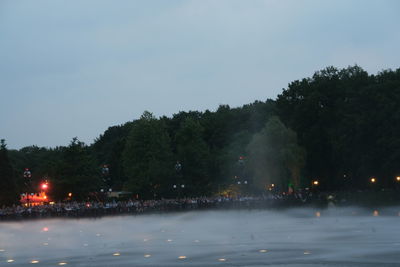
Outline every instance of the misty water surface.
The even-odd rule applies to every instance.
[[[200,211],[154,215],[123,216],[94,219],[58,219],[32,220],[17,222],[0,222],[0,266],[7,266],[178,266],[344,266],[400,266],[400,208],[393,207],[375,211],[357,208],[303,209],[294,209],[282,211],[259,210],[255,211]]]

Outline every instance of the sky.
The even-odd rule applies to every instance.
[[[215,109],[222,104],[238,107],[258,100],[274,99],[292,81],[312,76],[314,72],[329,66],[341,68],[356,64],[372,74],[385,69],[396,69],[400,67],[400,1],[392,0],[201,0],[194,1],[162,0],[123,1],[79,0],[0,0],[0,138],[5,140],[9,149],[17,149],[32,145],[47,147],[67,146],[74,136],[89,145],[109,127],[138,119],[146,109],[156,116],[170,116],[181,111]]]

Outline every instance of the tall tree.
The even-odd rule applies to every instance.
[[[177,156],[182,165],[183,182],[187,188],[186,192],[191,195],[201,195],[209,193],[212,187],[212,182],[210,179],[209,171],[210,157],[209,149],[203,138],[203,128],[199,122],[192,118],[187,118],[181,125],[175,136],[175,141],[177,145]]]
[[[6,146],[5,140],[3,138],[0,142],[0,206],[4,205],[8,206],[13,204],[17,204],[19,200],[19,196],[15,181],[15,173],[9,160],[8,153]]]
[[[94,160],[89,151],[87,146],[76,138],[73,138],[69,146],[62,150],[62,157],[55,168],[50,178],[52,185],[51,193],[56,200],[61,200],[67,197],[68,193],[72,193],[74,199],[83,200],[87,198],[91,193],[98,192],[102,185],[102,182],[99,169],[96,165]]]
[[[163,122],[155,118],[152,113],[145,111],[139,120],[135,121],[127,140],[123,155],[123,162],[124,172],[128,179],[125,184],[125,188],[133,193],[138,194],[142,198],[153,198],[167,195],[172,185],[169,184],[174,171],[173,158],[170,138]]]
[[[110,127],[98,138],[97,138],[91,148],[92,153],[96,160],[98,166],[102,166],[107,165],[109,172],[107,172],[107,183],[115,190],[122,190],[124,184],[127,178],[124,173],[123,168],[123,162],[122,157],[126,142],[127,137],[132,129],[133,122],[129,122],[123,125]]]

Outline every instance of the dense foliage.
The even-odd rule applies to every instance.
[[[237,108],[222,105],[214,112],[210,111],[200,112],[196,111],[180,112],[170,117],[155,118],[150,112],[144,112],[141,118],[122,125],[109,127],[92,145],[87,146],[75,138],[68,147],[58,147],[54,149],[40,148],[34,146],[8,151],[3,141],[0,153],[0,183],[6,185],[1,187],[1,204],[15,203],[15,195],[24,191],[23,169],[28,168],[32,171],[32,185],[34,189],[44,179],[48,179],[52,185],[53,197],[58,200],[65,199],[69,191],[73,193],[74,198],[82,199],[101,190],[127,191],[142,198],[209,195],[216,193],[262,193],[273,184],[280,190],[286,191],[290,188],[309,187],[312,180],[318,180],[320,190],[351,190],[370,187],[370,177],[376,177],[375,187],[394,187],[395,177],[400,175],[400,139],[397,135],[400,131],[400,69],[383,71],[371,76],[357,65],[340,70],[330,67],[317,72],[310,78],[292,82],[275,100],[259,101]],[[107,165],[107,172],[101,171]]]
[[[18,203],[18,196],[15,178],[15,174],[10,162],[7,149],[6,148],[5,140],[2,138],[0,145],[0,201],[0,205],[10,205]]]
[[[276,99],[278,113],[284,123],[298,134],[299,142],[307,151],[307,163],[303,172],[305,176],[320,180],[322,186],[328,189],[338,189],[348,186],[353,188],[365,187],[368,177],[376,177],[379,184],[384,187],[391,187],[395,181],[395,177],[400,175],[399,163],[400,157],[400,110],[398,106],[400,99],[400,69],[393,71],[384,71],[376,75],[370,75],[358,66],[340,70],[331,67],[316,73],[310,78],[294,82]]]

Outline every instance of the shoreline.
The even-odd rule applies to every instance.
[[[331,207],[355,207],[373,209],[385,207],[400,206],[400,192],[396,191],[365,192],[361,191],[359,192],[341,192],[329,194],[324,193],[311,195],[305,197],[297,195],[279,195],[256,197],[224,198],[223,197],[209,198],[192,198],[137,201],[87,202],[76,202],[58,203],[51,205],[45,205],[30,207],[17,206],[0,209],[0,222],[19,221],[42,219],[63,218],[63,219],[98,218],[113,216],[126,215],[158,214],[178,212],[182,212],[206,210],[283,210],[295,208],[314,208],[322,210]],[[400,212],[396,216],[400,216]]]

